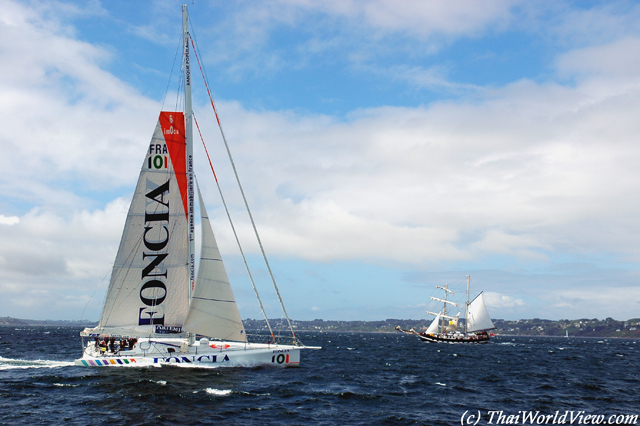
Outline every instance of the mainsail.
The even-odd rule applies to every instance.
[[[195,288],[192,295],[190,308],[185,325],[187,331],[223,340],[246,341],[246,335],[232,290],[206,211],[200,191],[198,186],[198,193],[201,213],[202,245],[200,261]]]
[[[186,175],[184,117],[182,112],[161,112],[140,173],[113,268],[109,287],[99,325],[89,333],[105,335],[146,336],[180,334],[189,309],[189,281],[186,203]]]
[[[466,328],[467,332],[472,332],[477,331],[494,329],[495,327],[492,321],[484,303],[482,293],[468,305],[467,324]]]

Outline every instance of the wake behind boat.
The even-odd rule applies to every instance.
[[[447,286],[435,286],[444,291],[444,296],[442,299],[431,296],[432,299],[443,303],[443,308],[441,312],[437,313],[426,311],[428,314],[437,315],[425,332],[416,332],[414,329],[406,330],[397,325],[396,330],[409,334],[417,335],[423,342],[456,344],[469,343],[480,344],[489,342],[490,338],[488,331],[496,328],[491,319],[484,303],[482,293],[469,303],[469,298],[470,276],[467,276],[467,288],[465,308],[465,319],[463,331],[459,331],[459,322],[460,312],[454,317],[447,315],[447,306],[450,305],[457,307],[457,303],[447,300],[449,294],[455,294]]]
[[[141,170],[116,257],[99,325],[82,331],[83,356],[74,363],[80,366],[135,366],[198,363],[238,366],[273,365],[287,367],[300,365],[300,350],[307,348],[296,337],[282,303],[282,307],[292,334],[292,344],[278,344],[269,324],[272,339],[267,343],[249,343],[228,278],[194,174],[190,60],[190,42],[187,9],[183,4],[183,50],[184,112],[161,112]],[[201,254],[197,277],[195,273],[195,196],[197,188],[201,217]],[[275,280],[273,281],[278,298],[282,302]],[[273,280],[273,275],[265,257],[265,261]],[[268,324],[268,320],[260,301],[260,306]],[[254,225],[255,232],[262,250],[262,245]]]

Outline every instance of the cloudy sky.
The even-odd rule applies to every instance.
[[[231,150],[288,311],[293,319],[376,320],[390,318],[422,318],[434,286],[449,283],[462,301],[466,275],[471,275],[473,295],[482,290],[493,318],[640,318],[640,145],[640,3],[628,1],[590,2],[325,0],[197,1],[190,8],[193,32]],[[133,188],[160,109],[174,109],[178,87],[181,1],[102,1],[0,0],[0,229],[0,316],[41,319],[98,319]],[[230,169],[204,88],[196,82],[194,97],[195,110],[271,318],[280,316]],[[261,317],[205,159],[199,156],[198,174],[243,318]]]

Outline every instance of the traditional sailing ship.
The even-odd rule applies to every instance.
[[[460,312],[454,317],[447,315],[447,308],[449,304],[457,308],[458,304],[446,299],[449,294],[455,294],[448,287],[448,285],[435,287],[444,291],[444,296],[442,299],[431,296],[431,300],[435,300],[443,303],[442,311],[437,313],[426,311],[428,313],[436,316],[428,328],[423,332],[416,332],[414,329],[406,330],[397,325],[396,330],[406,333],[416,335],[424,342],[439,343],[449,343],[453,344],[464,343],[472,343],[477,344],[489,342],[490,338],[489,330],[496,329],[484,304],[482,292],[469,303],[470,276],[467,276],[467,287],[465,309],[465,318],[463,330],[461,331],[459,326]]]
[[[194,45],[189,35],[187,6],[182,5],[183,49],[184,111],[174,112],[162,111],[145,157],[127,217],[100,320],[98,326],[82,330],[83,356],[74,363],[80,366],[136,366],[196,363],[237,366],[273,365],[286,367],[299,365],[301,350],[306,348],[319,349],[302,345],[296,337],[283,305],[283,310],[291,329],[292,340],[291,344],[278,344],[265,313],[270,332],[268,343],[249,343],[194,173],[190,61],[190,45]],[[197,276],[195,272],[195,195],[197,191],[201,216],[201,253]],[[282,302],[275,280],[273,281],[278,298]]]

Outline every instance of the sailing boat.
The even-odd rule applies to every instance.
[[[482,292],[469,303],[470,276],[467,276],[467,288],[465,308],[465,321],[463,331],[459,330],[459,320],[460,312],[454,317],[447,315],[447,306],[450,305],[457,307],[457,303],[447,300],[447,296],[455,294],[447,286],[435,286],[444,291],[444,296],[442,299],[431,296],[432,299],[443,303],[443,308],[441,312],[437,313],[426,311],[428,314],[437,315],[425,332],[416,332],[414,329],[406,330],[397,325],[396,330],[406,333],[416,335],[424,342],[457,344],[460,343],[472,343],[477,344],[489,342],[490,338],[488,331],[496,328],[492,321],[484,303]]]
[[[178,112],[161,112],[143,163],[118,250],[99,324],[81,331],[84,355],[74,363],[80,366],[138,366],[191,363],[236,366],[272,365],[285,367],[299,366],[301,349],[320,349],[302,345],[293,333],[293,344],[277,344],[272,331],[269,343],[249,343],[229,281],[193,171],[193,146],[189,36],[187,8],[184,4],[182,10],[183,32],[183,69],[185,110]],[[194,197],[197,191],[201,216],[202,244],[197,278],[195,272]]]

